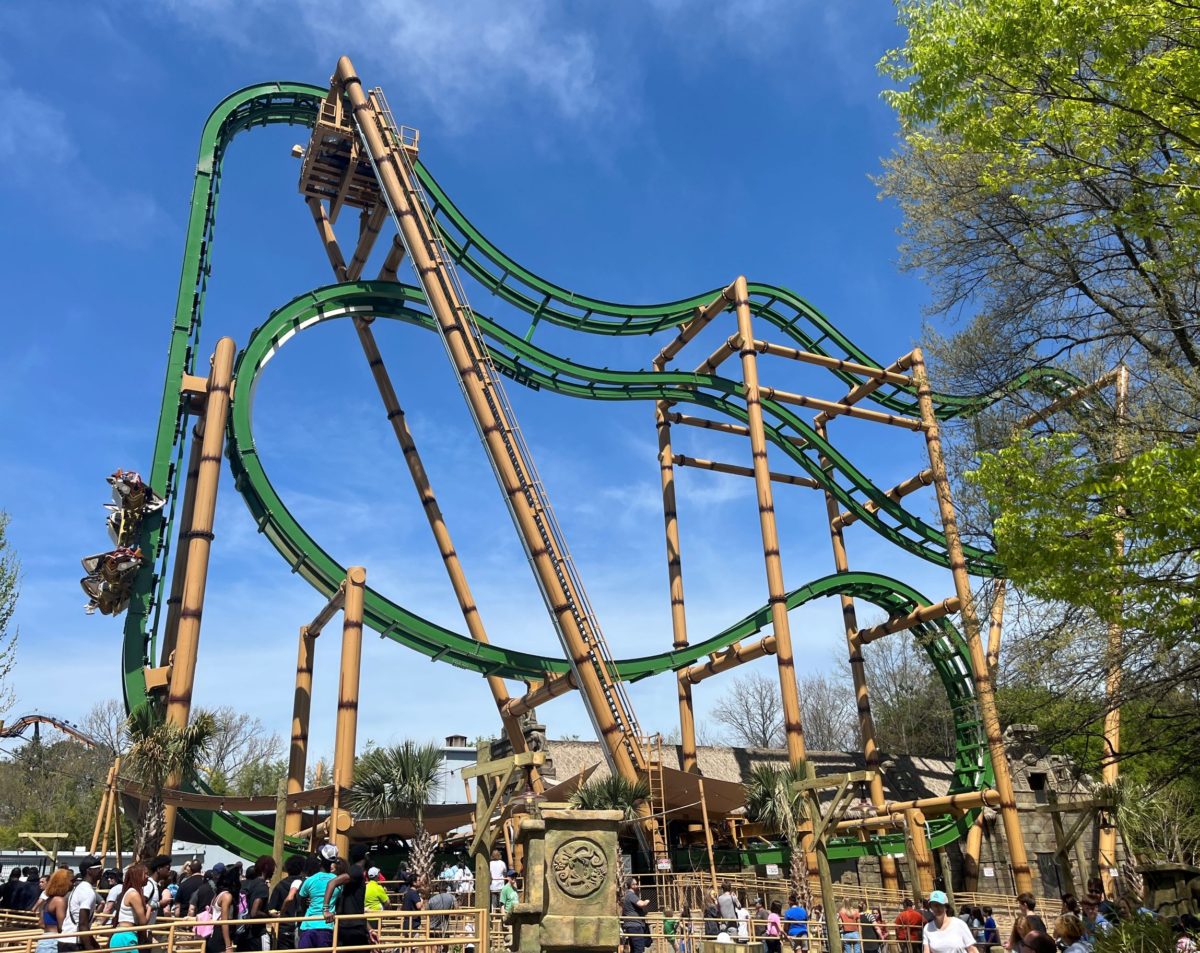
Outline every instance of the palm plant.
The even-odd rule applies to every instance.
[[[414,817],[415,832],[410,861],[419,882],[426,886],[432,882],[434,857],[434,841],[424,827],[424,809],[437,785],[443,758],[440,748],[434,743],[419,744],[408,739],[397,745],[370,749],[356,760],[355,779],[346,799],[347,806],[359,816],[366,818]]]
[[[617,810],[622,812],[622,820],[626,825],[637,817],[637,804],[649,798],[649,786],[645,779],[632,781],[617,775],[608,775],[584,783],[571,795],[569,803],[574,808],[582,810]]]
[[[795,784],[807,777],[803,762],[778,768],[762,764],[753,768],[746,783],[746,812],[749,817],[780,833],[786,840],[790,855],[789,875],[792,890],[799,896],[806,907],[811,909],[811,896],[807,859],[800,838],[799,828],[805,817],[801,796],[795,789]]]
[[[187,778],[194,775],[198,761],[205,754],[218,728],[212,713],[203,710],[197,711],[188,725],[181,727],[165,722],[152,706],[147,704],[133,710],[126,724],[130,746],[123,763],[133,777],[146,789],[147,795],[141,803],[134,843],[134,855],[145,861],[159,853],[165,830],[164,791],[170,777]]]

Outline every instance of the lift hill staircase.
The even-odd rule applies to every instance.
[[[341,118],[346,133],[358,132],[344,159],[351,164],[346,177],[360,178],[355,167],[366,157],[403,242],[409,244],[400,219],[410,213],[425,254],[433,264],[427,268],[416,268],[418,279],[432,303],[431,287],[435,281],[454,312],[446,323],[459,332],[470,358],[470,369],[465,372],[451,359],[501,489],[505,489],[501,469],[468,392],[467,376],[473,377],[497,426],[506,456],[536,530],[535,539],[524,533],[512,498],[506,491],[505,497],[568,658],[581,688],[592,681],[607,710],[599,711],[586,690],[580,693],[613,772],[628,776],[607,740],[615,732],[620,738],[614,745],[623,748],[635,776],[648,774],[653,795],[643,824],[637,826],[645,847],[655,855],[665,852],[661,750],[655,772],[643,750],[642,732],[623,684],[614,675],[613,659],[529,450],[458,276],[454,259],[440,238],[428,198],[413,165],[418,139],[416,130],[398,125],[381,89],[375,88],[367,96],[365,107],[333,110],[322,109],[322,127]],[[583,641],[583,652],[574,651],[554,609],[555,600],[537,572],[534,553],[540,550],[546,554],[562,592],[563,603]],[[390,161],[401,184],[407,209],[399,209],[384,186],[379,167]],[[367,124],[374,124],[387,153],[374,156],[368,146]],[[448,353],[452,355],[448,331],[439,320],[438,329]],[[366,197],[356,193],[346,204],[366,207]],[[330,99],[344,92],[336,83]],[[416,260],[411,247],[406,247],[410,260]],[[311,149],[321,143],[315,135]]]

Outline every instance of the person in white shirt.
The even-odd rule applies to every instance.
[[[933,917],[924,927],[923,936],[923,945],[924,953],[978,953],[975,937],[968,926],[960,918],[949,915],[947,894],[943,891],[935,890],[929,895],[929,904]]]
[[[748,941],[749,937],[750,911],[743,905],[738,907],[736,912],[737,928],[737,937],[740,942]]]
[[[61,934],[65,937],[69,934],[85,932],[95,928],[94,918],[98,899],[96,887],[103,869],[99,859],[89,855],[80,861],[79,868],[82,879],[72,890],[68,897],[66,918],[62,926]],[[93,935],[64,939],[59,942],[59,953],[70,953],[77,950],[91,950],[98,949],[99,945]]]
[[[508,866],[502,859],[499,849],[493,849],[491,856],[491,860],[489,864],[490,881],[489,888],[491,895],[491,909],[498,909],[500,905],[500,892],[504,886]]]

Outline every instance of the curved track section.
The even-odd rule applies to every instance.
[[[418,290],[397,284],[366,282],[332,286],[301,296],[280,310],[252,335],[237,364],[238,381],[230,419],[229,452],[236,484],[259,528],[290,566],[324,596],[333,594],[346,572],[292,516],[269,480],[253,439],[253,400],[262,372],[271,359],[300,332],[327,321],[356,317],[391,318],[433,331],[432,318],[417,307],[422,303]],[[491,356],[501,372],[530,387],[588,399],[690,401],[741,418],[729,396],[738,394],[736,382],[693,375],[671,375],[593,369],[574,364],[568,377],[563,362],[518,339],[493,322],[475,314],[484,335],[508,346],[492,348]],[[364,599],[364,621],[382,635],[430,657],[474,672],[514,679],[538,679],[568,670],[566,660],[481,643],[418,616],[369,587]],[[934,664],[952,705],[959,744],[951,793],[975,790],[992,784],[991,764],[979,722],[966,645],[948,620],[918,626],[912,633]],[[824,577],[788,593],[788,610],[819,598],[845,594],[874,604],[890,616],[905,614],[930,601],[903,582],[874,573],[852,572]],[[683,650],[614,662],[621,679],[634,680],[682,668],[761,631],[770,621],[769,607],[764,605],[726,629]],[[892,835],[863,842],[850,838],[831,845],[834,857],[903,851],[903,835]],[[930,834],[936,847],[956,840],[970,821],[948,815],[931,819]],[[797,460],[806,452],[830,452],[796,447],[784,426],[774,425],[769,431],[777,446]],[[780,410],[764,400],[764,410]],[[827,476],[817,467],[814,476]]]
[[[183,375],[196,370],[222,166],[231,141],[242,131],[273,124],[312,125],[327,88],[301,83],[268,83],[246,88],[227,97],[210,115],[202,134],[149,484],[169,501],[166,510],[145,521],[139,543],[149,557],[135,585],[124,629],[122,664],[124,696],[130,709],[148,702],[143,666],[155,664],[159,620],[186,424],[179,397]],[[418,163],[417,172],[434,202],[435,219],[457,264],[495,296],[529,315],[531,325],[523,338],[493,322],[484,322],[495,362],[520,383],[588,399],[686,401],[741,422],[746,418],[738,383],[718,376],[675,372],[613,371],[573,364],[527,343],[541,320],[588,334],[647,335],[685,323],[717,290],[660,305],[624,305],[576,294],[528,271],[487,240],[456,207],[427,170]],[[238,486],[263,531],[299,574],[326,595],[341,569],[295,522],[273,490],[254,452],[246,377],[255,377],[278,347],[304,326],[357,311],[430,327],[419,291],[399,284],[366,282],[321,289],[280,308],[254,335],[238,363],[243,382],[231,421],[231,454]],[[925,559],[946,565],[943,535],[896,504],[786,406],[764,401],[770,438],[804,473],[822,482],[844,506],[888,540]],[[565,660],[481,645],[425,620],[374,592],[366,604],[368,621],[386,635],[429,656],[478,672],[535,678],[566,670]],[[913,631],[935,663],[954,707],[961,741],[954,790],[972,790],[991,783],[991,767],[981,735],[962,640],[945,620]],[[786,288],[750,283],[751,311],[802,349],[880,368],[813,306]],[[847,593],[871,602],[893,615],[928,602],[900,582],[871,574],[849,573],[812,582],[789,595],[789,608],[819,596]],[[769,619],[763,608],[718,634],[683,651],[615,662],[620,677],[631,680],[678,668],[762,629]],[[938,416],[945,419],[977,411],[1021,387],[1057,397],[1079,382],[1046,368],[1020,376],[1000,391],[978,396],[934,395]],[[241,815],[190,813],[191,823],[231,849],[251,855],[269,849],[272,831]],[[884,386],[869,398],[892,412],[912,414],[916,401],[911,389]],[[895,836],[838,845],[838,857],[903,849]],[[965,832],[971,817],[934,822],[933,843],[942,846]],[[991,576],[1000,570],[991,553],[968,548],[966,555],[972,573]],[[828,474],[818,464],[820,454],[834,463]],[[859,379],[834,370],[849,386]],[[804,437],[802,448],[783,436]]]

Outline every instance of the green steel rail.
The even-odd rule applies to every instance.
[[[647,335],[684,324],[721,289],[658,305],[624,305],[579,295],[534,275],[490,243],[461,213],[421,163],[417,173],[431,199],[436,222],[457,265],[493,295],[530,316],[524,337],[480,316],[497,367],[523,385],[587,399],[687,401],[742,422],[746,416],[739,383],[717,376],[682,372],[614,371],[570,363],[530,343],[540,321],[590,334]],[[180,390],[184,374],[196,372],[222,165],[229,145],[239,132],[272,124],[312,125],[327,88],[298,83],[267,83],[243,89],[226,98],[209,116],[202,134],[149,484],[170,503],[143,525],[140,546],[149,559],[136,581],[125,624],[122,659],[123,689],[128,709],[148,703],[143,666],[154,664],[186,424]],[[278,346],[305,326],[356,312],[431,327],[420,291],[398,283],[361,282],[318,289],[281,307],[254,334],[238,360],[240,382],[231,412],[229,453],[238,487],[262,531],[296,571],[320,592],[329,595],[345,573],[286,510],[261,467],[251,433],[253,382]],[[943,566],[947,560],[942,533],[891,501],[830,444],[784,405],[764,400],[769,439],[867,525],[903,549]],[[370,589],[366,599],[366,621],[384,635],[431,657],[480,673],[539,678],[568,669],[565,660],[481,644],[424,619]],[[959,745],[952,791],[977,790],[992,783],[992,768],[980,725],[963,640],[947,620],[912,630],[938,670],[954,712]],[[751,282],[751,312],[806,350],[875,367],[882,366],[850,341],[818,310],[788,289]],[[817,597],[845,594],[873,603],[892,616],[929,602],[905,584],[873,573],[847,573],[816,580],[788,595],[789,610]],[[619,677],[634,680],[677,669],[762,630],[770,618],[765,606],[714,636],[681,651],[614,662]],[[1057,397],[1079,382],[1051,369],[1034,369],[994,392],[970,397],[935,393],[935,410],[942,420],[975,412],[1021,388]],[[272,831],[248,817],[230,813],[186,812],[191,824],[243,855],[269,851]],[[840,841],[832,849],[837,858],[903,851],[902,835]],[[869,398],[892,412],[912,414],[916,407],[913,389],[884,385]],[[963,835],[974,816],[932,820],[931,842],[939,847]],[[992,575],[1000,571],[992,553],[967,547],[967,562],[973,574]],[[850,387],[859,381],[854,375],[832,371]],[[819,464],[820,455],[832,461],[828,471]],[[783,437],[804,437],[803,447]]]

